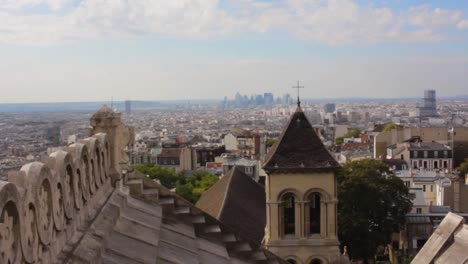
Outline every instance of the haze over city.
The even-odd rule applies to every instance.
[[[91,101],[109,101],[111,96],[116,100],[221,99],[225,96],[232,97],[238,92],[248,94],[271,92],[278,96],[295,92],[290,88],[298,79],[307,87],[301,92],[305,98],[366,97],[378,98],[420,97],[424,89],[436,89],[441,97],[466,94],[466,74],[468,67],[468,3],[464,1],[302,1],[297,0],[281,1],[213,1],[209,0],[179,1],[23,0],[2,0],[0,4],[0,39],[1,103]]]

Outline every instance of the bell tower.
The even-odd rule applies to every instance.
[[[264,241],[264,247],[291,263],[302,264],[311,264],[348,263],[347,259],[340,254],[337,233],[337,182],[335,172],[340,166],[325,147],[305,115],[298,99],[298,106],[278,140],[269,152],[263,168],[267,173],[265,184],[266,198],[266,225]]]

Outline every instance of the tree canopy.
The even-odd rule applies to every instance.
[[[344,137],[337,137],[335,140],[335,144],[338,145],[339,145],[343,144],[344,140]]]
[[[149,176],[151,179],[155,179],[160,181],[162,185],[163,185],[168,188],[175,188],[178,181],[184,177],[181,173],[176,173],[174,169],[172,168],[167,168],[154,164],[137,164],[139,165],[135,165],[135,168],[141,172]]]
[[[459,176],[462,177],[466,176],[468,173],[468,158],[466,158],[460,165],[460,166],[456,168],[459,172]]]
[[[361,134],[361,131],[358,129],[353,129],[349,131],[345,134],[346,135],[340,137],[336,137],[335,142],[336,145],[340,145],[343,144],[344,140],[344,138],[359,138]]]
[[[165,168],[155,164],[139,164],[134,167],[141,172],[149,176],[150,178],[159,180],[161,184],[168,188],[176,188],[176,193],[194,204],[200,198],[201,194],[217,182],[219,178],[218,176],[212,175],[206,171],[196,171],[190,176],[186,177],[181,173],[176,173],[174,169],[170,168]]]
[[[342,246],[347,246],[349,255],[352,259],[361,259],[365,261],[375,255],[379,246],[385,246],[390,243],[392,233],[398,232],[405,222],[405,216],[411,209],[412,205],[408,189],[404,184],[402,180],[392,174],[387,166],[380,161],[367,159],[349,162],[342,167],[338,174],[338,208],[339,236]]]
[[[384,126],[382,131],[384,132],[393,130],[394,129],[401,130],[404,128],[401,126],[397,125],[393,123],[387,123],[389,124],[385,124],[385,126]]]
[[[349,131],[344,135],[344,138],[352,138],[350,137],[356,138],[360,137],[361,133],[362,132],[358,129],[353,129]]]
[[[266,140],[266,147],[270,147],[274,145],[275,142],[276,144],[277,139],[270,139],[272,138]]]

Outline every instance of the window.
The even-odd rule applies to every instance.
[[[434,151],[434,157],[437,158],[438,158],[438,151]]]
[[[398,250],[399,248],[399,241],[392,241],[392,247],[394,250]]]
[[[448,151],[444,151],[444,157],[447,158],[448,158]]]
[[[319,193],[312,193],[309,197],[309,203],[308,207],[309,211],[309,234],[320,234],[321,203],[321,198]]]
[[[286,235],[294,235],[295,233],[295,198],[293,194],[289,193],[284,195],[282,202],[282,210],[283,230],[283,234]]]
[[[413,161],[413,168],[416,169],[418,168],[418,164],[417,161]]]
[[[423,185],[423,192],[426,192],[426,185]]]
[[[404,161],[404,155],[402,153],[400,157],[402,161],[403,159]]]
[[[314,259],[309,263],[312,264],[323,264],[323,262],[319,259]]]
[[[437,169],[439,168],[438,163],[438,161],[434,161],[434,168]]]
[[[428,168],[428,163],[429,162],[425,161],[423,163],[423,168],[426,169]]]
[[[171,164],[174,165],[175,164],[175,160],[173,159],[171,159]]]
[[[428,240],[424,239],[418,239],[417,242],[417,248],[422,248],[426,242]]]
[[[416,208],[416,212],[417,214],[421,214],[422,212],[422,208]]]
[[[424,151],[424,158],[427,158],[428,156],[428,151]]]
[[[418,152],[417,151],[413,151],[413,158],[417,158],[418,156]]]
[[[245,173],[248,175],[252,175],[253,173],[253,168],[248,166],[246,166],[245,169]]]
[[[431,185],[430,186],[430,192],[433,192],[433,187],[435,186]]]
[[[409,188],[410,186],[410,181],[404,181],[406,187]]]
[[[295,260],[289,259],[286,261],[291,264],[297,264],[297,262]]]

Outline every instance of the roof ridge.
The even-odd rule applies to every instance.
[[[228,171],[227,175],[224,177],[228,177],[229,174],[228,182],[226,184],[226,190],[224,193],[223,200],[221,204],[220,209],[218,212],[218,214],[215,218],[220,219],[220,215],[221,216],[224,209],[224,206],[228,196],[230,189],[229,187],[231,183],[233,177],[235,173],[233,172],[239,167],[235,165],[232,169]]]

